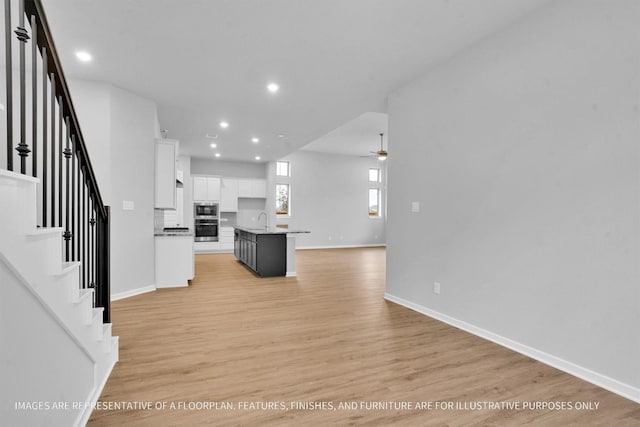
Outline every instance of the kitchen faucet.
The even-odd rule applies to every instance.
[[[263,211],[258,215],[257,220],[259,221],[261,216],[264,215],[265,217],[265,230],[269,228],[268,220],[268,216],[266,212]]]

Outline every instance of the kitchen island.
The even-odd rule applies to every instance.
[[[296,276],[295,245],[295,235],[310,232],[305,230],[296,230],[274,227],[264,227],[256,228],[236,226],[234,232],[234,253],[237,259],[254,272],[262,277],[285,276],[289,277]]]

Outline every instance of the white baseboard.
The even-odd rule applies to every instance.
[[[384,299],[403,306],[412,310],[493,342],[507,348],[584,380],[640,404],[640,388],[629,385],[573,363],[491,332],[465,322],[396,296],[385,292]]]
[[[156,287],[153,285],[148,286],[131,290],[114,294],[111,295],[111,301],[114,301],[130,297],[149,292],[156,291]]]
[[[156,285],[155,288],[158,289],[166,289],[175,288],[188,287],[189,285],[189,283],[187,282],[185,283],[176,284],[164,285]]]
[[[360,245],[346,245],[324,246],[297,246],[295,250],[304,250],[325,249],[339,249],[356,248],[379,247],[386,247],[386,244],[364,244]]]

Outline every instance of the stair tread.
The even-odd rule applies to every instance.
[[[99,336],[98,341],[101,341],[105,339],[105,338],[109,338],[111,337],[112,323],[102,324],[102,333],[100,337]]]
[[[60,227],[41,227],[33,230],[31,230],[26,233],[24,233],[28,236],[41,236],[51,234],[61,233],[64,232],[64,228]]]
[[[79,261],[74,261],[70,262],[63,262],[61,266],[61,269],[60,273],[56,274],[56,276],[61,276],[73,271],[79,268],[81,264]]]
[[[0,177],[6,178],[14,180],[19,181],[34,183],[38,183],[40,180],[37,178],[28,175],[22,174],[4,169],[0,169]]]
[[[83,299],[88,298],[94,293],[94,290],[92,289],[80,289],[78,300],[77,299],[76,303],[80,303]]]

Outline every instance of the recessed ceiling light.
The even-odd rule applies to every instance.
[[[221,154],[219,153],[215,153],[215,157],[217,157],[217,158],[221,156]]]
[[[88,62],[92,60],[92,56],[87,52],[83,51],[79,51],[75,54],[77,58],[78,59],[83,62]]]
[[[255,160],[259,160],[262,158],[259,156],[255,156]]]
[[[228,128],[229,125],[228,122],[224,121],[221,121],[219,124],[220,127],[223,128]]]
[[[217,146],[217,144],[213,143],[211,143],[210,146],[212,148],[216,148]]]
[[[255,138],[253,138],[250,140],[254,143],[258,143],[259,142],[259,138],[254,137]]]
[[[278,134],[277,137],[279,138],[283,138],[286,136],[283,134]]]
[[[270,83],[267,85],[267,89],[272,93],[274,93],[278,92],[279,88],[279,85],[275,83]]]

